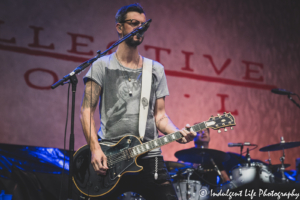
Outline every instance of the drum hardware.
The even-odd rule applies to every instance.
[[[250,153],[249,152],[249,148],[247,148],[246,160],[249,165],[250,165],[251,161]]]
[[[284,167],[285,154],[284,149],[282,149],[283,153],[282,157],[280,157],[280,160],[282,165],[280,169],[281,175],[282,173],[282,178],[281,179],[283,183],[287,182],[288,179],[286,177],[284,173],[285,168]]]
[[[179,180],[173,183],[173,184],[178,197],[178,200],[202,200],[206,198],[204,197],[200,197],[200,190],[204,188],[200,182],[201,181],[192,180]],[[210,190],[207,190],[207,194],[209,191]],[[209,197],[208,195],[207,198]]]
[[[195,169],[193,168],[188,168],[184,170],[185,171],[180,170],[176,173],[175,177],[179,177],[175,182],[174,180],[173,184],[179,200],[198,200],[199,198],[199,194],[201,187],[202,189],[202,184],[198,181],[194,180],[190,180],[191,175],[194,173]],[[186,179],[183,178],[183,175],[186,175]],[[181,176],[181,180],[180,178]]]
[[[268,161],[269,165],[271,166],[272,165],[271,162],[270,151],[268,151],[268,159],[264,161]]]
[[[279,169],[282,168],[282,164],[276,164],[272,165],[268,165],[268,166],[271,170],[273,172],[281,170]],[[284,164],[284,168],[290,167],[292,165],[288,164]]]
[[[262,148],[258,150],[263,152],[270,151],[276,151],[286,149],[292,148],[300,146],[300,142],[299,141],[297,142],[285,142],[282,136],[281,138],[281,142],[276,144],[271,145],[263,147],[264,148]]]
[[[273,183],[274,181],[274,176],[266,165],[260,161],[251,160],[250,151],[254,149],[249,150],[249,148],[247,148],[246,155],[244,158],[242,155],[242,146],[247,145],[244,146],[253,146],[257,147],[258,146],[253,144],[247,143],[242,144],[240,143],[235,144],[237,145],[229,145],[232,146],[239,146],[237,144],[241,144],[241,152],[240,156],[236,156],[240,162],[243,164],[239,164],[232,169],[232,176],[231,185],[227,185],[233,187],[238,187],[251,182],[258,178],[262,181],[268,183]],[[230,154],[234,155],[233,153]]]
[[[221,174],[213,160],[217,160],[221,162],[229,159],[230,157],[229,155],[221,151],[211,149],[207,149],[203,147],[199,148],[193,148],[179,151],[174,154],[180,160],[198,165],[196,169],[192,168],[187,168],[185,171],[177,173],[177,178],[185,174],[187,178],[182,180],[178,179],[173,184],[179,200],[204,200],[210,198],[210,193],[209,186],[203,185],[200,181],[196,180],[191,180],[191,175],[195,172],[205,173],[213,171],[219,171],[219,174]],[[204,169],[203,166],[207,164],[214,164],[214,169]],[[206,195],[200,195],[200,190],[205,192],[206,190]]]
[[[284,183],[288,181],[284,173],[285,167],[284,161],[285,159],[285,151],[283,150],[300,146],[300,142],[285,142],[284,138],[282,136],[280,139],[280,143],[275,144],[267,146],[266,146],[260,149],[259,150],[263,152],[270,151],[275,151],[282,150],[282,157],[280,157],[281,166],[279,171],[280,171],[282,176],[281,181]]]
[[[186,164],[178,162],[170,161],[165,161],[165,164],[171,178],[172,179],[183,179],[185,174],[187,174],[187,170],[191,169],[193,167]]]
[[[211,159],[211,163],[213,164],[214,168],[214,169],[218,174],[221,178],[222,177],[221,174],[221,173],[219,169],[215,163],[212,157]]]

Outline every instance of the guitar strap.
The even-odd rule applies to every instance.
[[[149,107],[150,96],[152,80],[152,73],[153,61],[147,58],[144,58],[143,62],[142,79],[142,86],[140,102],[139,117],[139,134],[142,141],[143,141],[145,133],[146,127],[147,118]]]

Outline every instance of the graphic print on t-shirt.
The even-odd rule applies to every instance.
[[[126,134],[129,134],[139,136],[138,130],[139,112],[139,106],[141,91],[141,82],[142,77],[141,75],[141,71],[136,72],[122,71],[118,69],[114,70],[108,69],[106,68],[104,99],[106,105],[105,109],[106,117],[106,123],[105,127],[107,136],[109,135],[110,138],[116,138]],[[153,121],[152,119],[152,123],[148,120],[151,124],[148,124],[147,131],[152,131],[153,135],[153,128],[148,128],[153,126]],[[153,90],[152,90],[151,99],[153,96]],[[152,106],[152,101],[150,101],[150,106]],[[153,115],[149,118],[153,119]]]

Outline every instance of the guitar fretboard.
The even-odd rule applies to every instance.
[[[129,153],[132,158],[147,152],[153,149],[158,148],[162,146],[170,143],[183,137],[179,131],[172,133],[156,139],[128,149]],[[206,128],[207,128],[205,122],[201,122],[203,123],[199,123],[191,127],[192,130],[196,132],[197,132]]]

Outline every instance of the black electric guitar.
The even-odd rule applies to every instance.
[[[137,157],[151,150],[170,143],[183,137],[179,131],[178,131],[145,143],[142,143],[138,137],[134,136],[125,136],[119,140],[117,144],[111,146],[105,145],[100,143],[102,150],[107,157],[107,163],[109,168],[107,171],[106,175],[97,175],[92,166],[89,146],[85,145],[75,152],[74,156],[73,175],[73,181],[78,190],[83,194],[90,197],[96,197],[105,195],[112,191],[113,189],[118,183],[121,177],[125,174],[135,173],[141,171],[143,168],[136,163]],[[227,131],[226,127],[231,127],[236,125],[235,120],[231,113],[224,113],[223,115],[213,116],[207,121],[194,125],[190,129],[196,132],[209,128],[216,130],[223,128]]]

